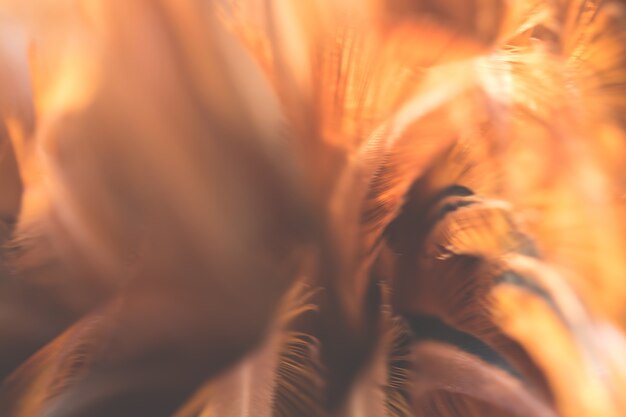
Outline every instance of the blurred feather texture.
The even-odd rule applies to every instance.
[[[626,173],[626,4],[620,0],[0,0],[0,241],[0,417],[513,417],[620,417],[626,414]]]

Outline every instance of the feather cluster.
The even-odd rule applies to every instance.
[[[626,410],[626,2],[611,0],[0,0],[0,400],[0,417],[622,417]]]

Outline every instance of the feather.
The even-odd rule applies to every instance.
[[[418,416],[477,416],[487,412],[491,415],[504,416],[557,416],[551,408],[530,394],[521,383],[502,371],[489,365],[474,357],[445,344],[433,342],[422,342],[414,347],[412,353],[412,367],[413,383],[411,389],[411,395],[413,406]]]
[[[280,356],[280,362],[276,371],[276,387],[273,399],[273,417],[301,416],[306,417],[323,417],[327,414],[323,406],[324,373],[319,358],[319,346],[315,339],[305,334],[293,334],[286,342]]]
[[[3,415],[19,417],[28,417],[41,415],[46,412],[47,406],[76,383],[88,368],[96,351],[101,349],[100,342],[107,329],[100,313],[81,321],[58,337],[51,343],[30,358],[4,381],[0,389],[0,410]]]
[[[60,231],[50,237],[70,244],[69,260],[83,257],[115,291],[118,308],[109,311],[104,319],[112,330],[100,342],[113,348],[105,354],[97,354],[90,372],[60,397],[48,414],[112,413],[133,415],[144,405],[163,415],[170,414],[203,379],[229,366],[260,342],[276,304],[301,271],[301,260],[307,257],[311,218],[302,200],[293,207],[299,193],[294,176],[279,174],[282,165],[273,164],[262,147],[281,147],[276,137],[252,141],[243,139],[260,133],[232,119],[241,117],[245,102],[237,92],[215,34],[204,32],[204,26],[186,26],[180,23],[192,20],[194,6],[144,2],[131,5],[102,5],[102,32],[71,26],[64,30],[86,42],[102,42],[102,48],[87,55],[102,63],[94,74],[91,66],[74,67],[94,89],[80,90],[80,97],[73,97],[70,83],[61,91],[65,65],[72,65],[81,52],[42,44],[45,59],[39,59],[36,99],[39,107],[36,160],[46,176],[45,189],[52,215],[61,223]],[[213,57],[210,74],[199,73],[195,68],[200,42]],[[152,105],[137,114],[127,108],[139,97],[148,98]],[[255,265],[238,262],[243,251],[255,255]],[[144,77],[145,65],[155,65],[159,75]],[[148,361],[132,370],[126,366],[133,358]],[[125,36],[134,40],[121,49],[116,47]],[[139,253],[129,268],[128,251]],[[145,37],[132,35],[144,30],[152,35]],[[208,358],[207,367],[196,361],[201,357]],[[220,320],[223,313],[231,317],[227,323]],[[123,18],[116,20],[106,18],[109,13]],[[272,257],[282,258],[277,269]],[[114,166],[106,161],[120,156]],[[214,340],[230,341],[216,347]],[[171,103],[181,105],[173,113]],[[214,218],[219,213],[231,218]],[[176,385],[172,374],[180,375]],[[207,327],[206,317],[214,317]],[[139,51],[153,50],[146,56]],[[95,125],[108,128],[94,130]]]
[[[246,357],[237,365],[216,378],[211,378],[176,412],[175,417],[198,417],[221,416],[244,417],[252,415],[266,416],[283,415],[290,410],[296,410],[303,414],[310,413],[316,416],[321,416],[322,379],[315,352],[315,340],[307,335],[289,330],[294,320],[302,319],[306,314],[315,311],[316,307],[310,302],[316,291],[310,290],[305,284],[297,284],[284,297],[274,322],[272,334],[260,347]]]
[[[2,384],[0,410],[9,417],[126,417],[289,416],[407,416],[411,415],[620,416],[626,408],[621,394],[626,384],[625,346],[624,173],[625,5],[617,0],[443,0],[298,1],[294,0],[142,0],[114,3],[103,0],[0,0],[0,141],[12,152],[0,162],[0,334],[0,377],[25,360]],[[312,295],[301,284],[322,290]]]
[[[413,340],[413,335],[409,330],[407,324],[400,318],[395,318],[391,329],[392,337],[392,342],[388,357],[388,368],[387,382],[384,388],[386,400],[386,410],[385,417],[406,417],[411,415],[409,402],[410,380],[410,353]]]
[[[544,376],[564,416],[585,413],[589,415],[613,415],[619,408],[617,400],[611,398],[612,386],[618,387],[620,377],[611,381],[600,382],[601,373],[594,372],[592,363],[603,363],[601,367],[619,372],[614,364],[606,363],[602,352],[588,343],[598,337],[586,311],[565,280],[537,257],[527,239],[511,219],[507,207],[470,196],[448,197],[432,209],[438,214],[419,252],[423,259],[409,270],[422,276],[421,280],[410,279],[408,286],[401,290],[402,297],[395,304],[402,307],[403,299],[413,304],[405,306],[406,311],[439,315],[453,325],[482,339],[507,358],[527,379],[535,384],[535,390],[544,391]],[[593,389],[582,387],[586,385],[609,384],[596,395],[606,397],[576,401],[572,398],[573,393]],[[551,329],[543,333],[550,338],[555,349],[537,348],[537,336],[540,322]],[[567,367],[581,373],[578,377],[567,379],[570,384],[560,385],[564,381],[560,376]],[[556,357],[544,358],[552,351],[565,358],[565,352],[570,351],[572,356],[560,364]],[[541,311],[532,319],[529,305],[542,305]],[[515,325],[501,321],[501,314],[515,319]],[[503,304],[499,297],[513,296],[518,297]],[[533,265],[533,273],[520,265]],[[527,327],[521,323],[526,321],[533,324]],[[504,313],[511,308],[516,313]],[[585,358],[574,359],[582,354]]]

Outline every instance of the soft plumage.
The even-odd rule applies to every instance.
[[[626,161],[626,4],[617,0],[340,0],[133,0],[0,0],[0,135],[3,151],[0,163],[0,238],[3,242],[0,295],[0,415],[8,417],[278,417],[295,416],[356,417],[461,416],[620,417],[626,412],[626,256],[623,165]]]

